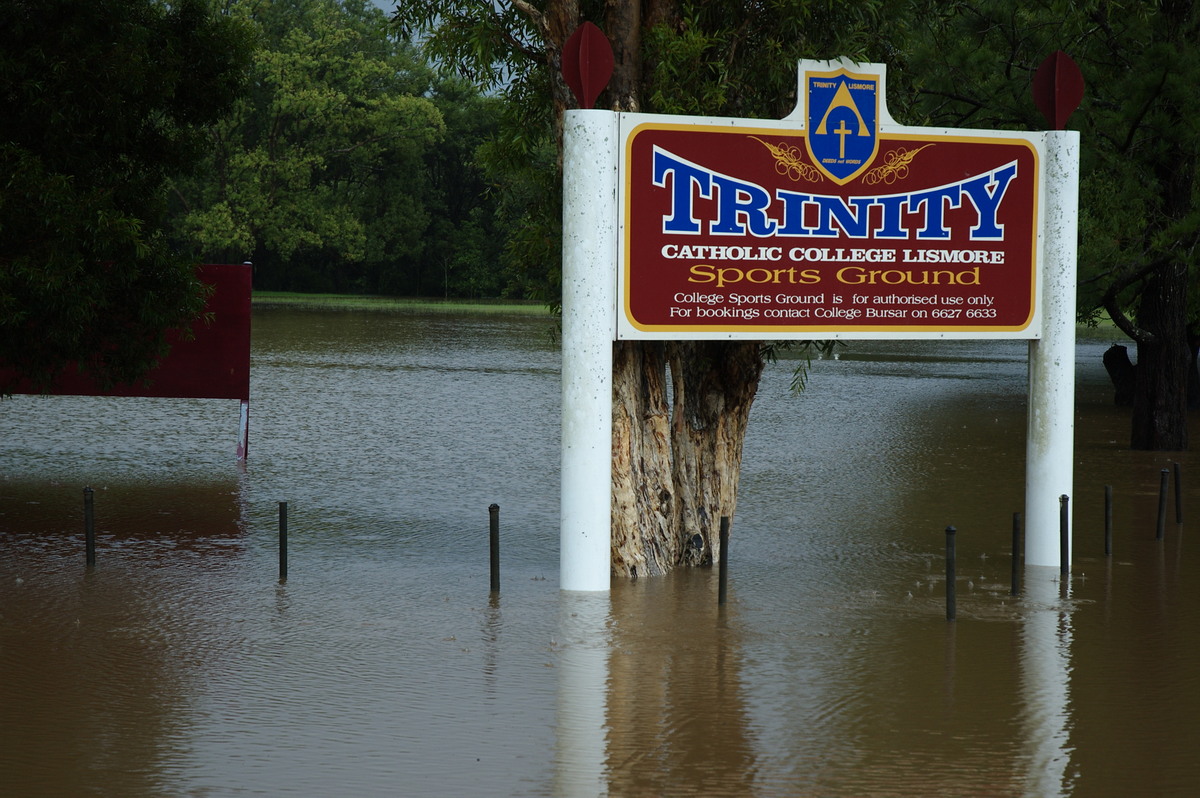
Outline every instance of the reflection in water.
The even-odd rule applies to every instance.
[[[606,781],[605,751],[609,738],[605,715],[606,699],[609,694],[610,602],[607,593],[563,593],[560,601],[557,645],[559,674],[556,722],[557,765],[554,794],[563,798],[592,798],[609,794]]]
[[[134,543],[118,551],[109,545],[101,569],[84,573],[81,540],[38,538],[38,542],[0,537],[5,551],[3,605],[0,615],[0,728],[0,778],[17,796],[84,795],[159,796],[173,791],[164,775],[186,734],[185,709],[198,684],[199,673],[213,663],[202,650],[179,651],[179,644],[205,622],[195,611],[182,607],[167,612],[163,598],[173,590],[155,566],[170,557],[209,569],[220,567],[221,548],[210,546],[192,550],[160,540],[133,553]]]
[[[607,597],[558,591],[558,359],[548,319],[271,310],[254,314],[251,457],[243,470],[233,459],[238,403],[22,396],[0,403],[0,776],[4,795],[508,796],[677,795],[851,798],[953,796],[1109,798],[1190,795],[1200,778],[1200,591],[1185,525],[1168,524],[1167,541],[1154,541],[1159,470],[1183,463],[1188,513],[1200,512],[1199,460],[1187,453],[1128,452],[1128,419],[1112,406],[1100,358],[1107,342],[1080,344],[1074,563],[1069,596],[1027,574],[1025,596],[1009,596],[1011,515],[1023,506],[1026,346],[1022,343],[860,342],[812,365],[808,391],[793,395],[787,362],[768,368],[752,414],[730,557],[730,603],[718,609],[712,570],[618,583]],[[958,527],[958,621],[944,621],[944,527]],[[100,562],[91,572],[83,566],[82,486],[95,487]],[[487,507],[501,505],[502,591],[489,593]],[[289,500],[289,581],[277,582],[277,502]],[[1114,557],[1103,558],[1103,485],[1114,485]]]
[[[1060,582],[1053,568],[1028,568],[1024,587],[1028,611],[1023,624],[1021,657],[1025,731],[1028,743],[1027,771],[1024,795],[1028,798],[1053,798],[1073,794],[1069,780],[1071,749],[1069,741],[1070,722],[1070,660],[1072,640],[1069,581]]]
[[[752,795],[755,775],[754,748],[740,680],[740,654],[736,636],[736,607],[717,605],[716,584],[711,570],[681,572],[660,578],[618,583],[612,593],[614,623],[610,665],[610,688],[608,700],[610,794],[617,795],[667,795],[680,784],[700,784],[710,795]]]
[[[170,571],[194,567],[210,573],[228,567],[243,555],[237,483],[144,484],[121,481],[96,491],[96,523],[99,567],[85,570],[81,492],[77,487],[8,478],[0,488],[3,504],[0,550],[4,551],[2,602],[0,606],[0,685],[0,750],[4,751],[0,780],[24,795],[84,795],[159,796],[169,791],[162,775],[185,733],[183,717],[199,671],[212,663],[203,650],[193,649],[180,656],[178,645],[206,623],[197,605],[174,605]]]

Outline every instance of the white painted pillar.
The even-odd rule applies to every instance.
[[[562,429],[560,561],[560,589],[583,591],[608,591],[610,586],[611,496],[612,343],[615,337],[616,267],[618,250],[617,203],[619,137],[617,113],[598,110],[570,110],[564,114],[563,177],[562,337]]]
[[[242,462],[246,461],[248,454],[249,401],[247,397],[240,401],[238,445],[237,443],[236,456],[237,461]]]
[[[1041,200],[1044,204],[1042,281],[1042,339],[1029,342],[1029,384],[1025,502],[1026,564],[1037,566],[1058,566],[1060,562],[1060,496],[1067,495],[1074,511],[1073,481],[1075,393],[1075,353],[1077,216],[1079,193],[1079,133],[1074,131],[1045,132],[1045,162]],[[1068,518],[1068,563],[1070,559],[1071,524]]]

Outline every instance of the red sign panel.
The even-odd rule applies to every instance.
[[[200,267],[198,275],[201,281],[214,287],[204,312],[211,315],[211,323],[200,319],[193,324],[191,340],[182,340],[177,333],[167,333],[172,348],[165,359],[136,384],[121,384],[105,391],[89,378],[69,368],[47,393],[62,395],[89,395],[189,398],[249,399],[251,284],[251,265],[205,265]],[[13,393],[40,393],[31,385],[21,382]]]
[[[620,337],[866,337],[886,333],[893,337],[1036,337],[1039,152],[1030,140],[998,134],[941,136],[927,129],[879,130],[862,163],[852,158],[856,125],[830,124],[820,148],[807,146],[804,130],[743,124],[711,125],[651,121],[631,124],[625,132]]]

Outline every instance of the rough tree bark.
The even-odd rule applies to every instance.
[[[673,386],[672,431],[672,475],[679,506],[679,532],[681,548],[676,562],[689,565],[710,564],[719,560],[719,546],[714,546],[721,516],[734,517],[744,441],[749,415],[764,365],[760,343],[753,342],[689,341],[670,344],[670,366]]]
[[[1138,341],[1138,365],[1133,402],[1131,448],[1144,450],[1184,450],[1188,448],[1187,411],[1187,389],[1191,354],[1187,332],[1187,270],[1184,264],[1172,263],[1160,269],[1144,288],[1137,315],[1139,327],[1154,332]]]
[[[605,31],[613,47],[614,67],[607,94],[609,106],[613,111],[640,112],[640,89],[642,69],[641,34],[643,20],[641,3],[636,0],[608,0],[605,9]]]
[[[614,344],[612,567],[615,575],[632,577],[661,574],[681,565],[707,565],[718,561],[719,547],[715,546],[721,516],[734,516],[745,432],[764,363],[759,342],[684,341],[674,342],[625,342]]]
[[[679,525],[679,507],[671,473],[671,430],[666,377],[666,344],[657,342],[627,342],[614,344],[613,403],[612,569],[616,573],[632,577],[662,573],[673,567],[679,556],[680,541],[675,532]]]

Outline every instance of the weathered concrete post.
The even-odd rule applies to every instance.
[[[563,171],[562,428],[560,589],[583,591],[606,591],[610,588],[611,495],[612,345],[615,335],[617,232],[618,114],[599,110],[569,110],[564,115]]]
[[[1060,562],[1059,518],[1060,496],[1073,494],[1076,281],[1077,220],[1079,163],[1079,133],[1074,131],[1051,131],[1044,133],[1045,151],[1042,198],[1044,204],[1042,286],[1042,338],[1029,341],[1029,374],[1025,522],[1025,555],[1027,566],[1057,566]]]

